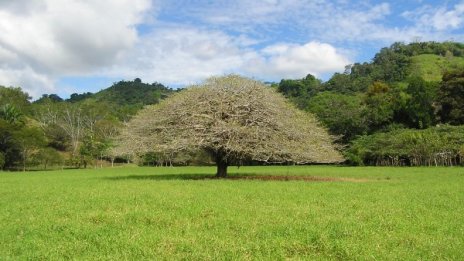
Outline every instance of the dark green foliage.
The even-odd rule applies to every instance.
[[[46,145],[46,140],[44,134],[40,129],[33,127],[25,127],[20,129],[14,133],[14,137],[15,141],[19,147],[20,152],[22,161],[22,168],[24,172],[28,162],[32,160],[30,159],[37,154],[40,149]]]
[[[394,98],[393,93],[389,85],[381,82],[374,82],[369,88],[365,95],[364,99],[364,103],[366,106],[365,115],[369,128],[372,130],[380,129],[383,126],[389,125],[392,121],[394,114]]]
[[[172,89],[168,88],[161,84],[156,82],[151,84],[144,83],[138,78],[133,81],[121,81],[112,85],[112,86],[95,94],[95,99],[99,101],[104,101],[110,104],[119,106],[128,105],[135,105],[137,104],[142,106],[145,105],[155,104],[173,92]]]
[[[464,57],[464,44],[456,42],[441,42],[443,43],[435,42],[414,42],[416,43],[411,43],[407,45],[402,43],[394,43],[391,47],[395,52],[400,53],[404,55],[410,56],[414,56],[424,54],[433,54],[442,56],[451,55],[460,57]]]
[[[5,157],[4,153],[0,151],[0,170],[2,170],[5,164]]]
[[[49,166],[54,165],[62,165],[64,161],[64,160],[60,153],[56,150],[50,147],[45,147],[41,149],[40,149],[33,158],[35,164],[33,165],[42,165],[43,169],[45,169],[46,170]]]
[[[350,74],[346,73],[342,74],[336,72],[328,81],[323,84],[323,90],[335,92],[345,94],[351,94],[365,91],[372,82],[371,76],[357,76],[354,74]],[[356,64],[350,69],[352,70],[353,68],[357,69]]]
[[[305,108],[309,99],[319,91],[321,86],[321,81],[317,79],[312,75],[308,74],[305,78],[297,80],[281,80],[277,88],[278,91],[291,100],[300,108]]]
[[[443,81],[439,88],[439,93],[438,102],[440,106],[439,114],[442,122],[453,124],[464,124],[464,70],[456,71],[457,72],[448,73],[443,76]]]
[[[102,159],[104,154],[109,147],[109,144],[107,140],[99,139],[96,138],[90,135],[86,135],[83,139],[80,146],[79,153],[81,157],[81,162],[84,166],[84,168],[87,167],[87,166],[90,162],[95,161],[94,166],[98,165],[97,164],[96,162],[98,159]]]
[[[346,142],[358,135],[364,134],[368,131],[364,116],[363,114],[365,110],[361,96],[346,95],[332,92],[321,92],[311,99],[308,106],[308,111],[315,113],[320,120],[328,127],[330,132],[335,135],[341,136],[339,141]]]
[[[389,82],[401,81],[405,79],[408,74],[407,69],[410,63],[410,57],[404,54],[400,53],[396,51],[395,45],[393,45],[389,48],[383,48],[380,52],[375,55],[372,65],[373,67],[372,71],[373,79],[374,80]]]
[[[56,102],[62,102],[64,101],[61,97],[56,94],[43,94],[41,98],[40,98],[33,102],[36,103],[43,103],[47,101]],[[77,94],[73,94],[75,98]]]
[[[90,92],[80,94],[76,93],[71,94],[69,99],[66,99],[67,102],[76,103],[74,102],[79,102],[92,97],[94,96],[94,94]]]
[[[48,143],[47,147],[48,146],[57,150],[62,151],[66,151],[69,147],[70,149],[70,143],[67,137],[67,135],[63,129],[55,123],[51,123],[45,126],[44,127],[44,131],[46,138],[47,136]]]
[[[409,118],[409,124],[411,127],[418,128],[422,129],[430,127],[435,122],[435,118],[433,104],[436,94],[436,85],[432,83],[428,83],[420,77],[416,76],[409,79],[408,82],[408,86],[406,92],[409,96],[406,106],[406,111]]]
[[[403,129],[361,137],[353,141],[352,145],[347,151],[345,155],[352,164],[363,165],[376,165],[399,166],[405,165],[412,166],[428,166],[435,165],[446,166],[464,164],[464,126],[441,126],[423,130]]]
[[[20,152],[20,147],[15,138],[15,134],[20,128],[16,125],[14,125],[0,118],[0,152],[3,156],[3,167],[8,168],[15,165],[16,163],[20,161],[21,157]]]

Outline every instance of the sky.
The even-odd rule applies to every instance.
[[[343,72],[346,65],[356,62],[369,62],[380,48],[389,46],[394,42],[431,41],[451,41],[464,42],[464,0],[396,0],[392,1],[306,0],[78,0],[0,0],[0,86],[19,86],[36,99],[45,93],[54,93],[66,98],[72,93],[95,92],[108,87],[114,82],[139,78],[148,83],[158,82],[173,88],[198,83],[211,76],[234,73],[264,81],[276,81],[301,78],[310,73],[323,80],[327,80],[334,72]]]

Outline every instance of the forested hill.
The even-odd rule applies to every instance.
[[[444,132],[437,127],[444,124],[455,125],[464,124],[464,44],[449,42],[441,43],[425,42],[408,44],[396,43],[389,47],[381,49],[370,62],[348,65],[344,73],[336,73],[325,83],[310,75],[300,80],[284,80],[272,85],[302,109],[315,113],[332,134],[339,136],[339,142],[358,151],[348,150],[354,162],[370,164],[386,164],[385,158],[395,158],[394,164],[408,164],[412,162],[406,154],[411,153],[400,150],[410,142],[430,149],[430,140],[436,141]],[[460,160],[464,153],[464,141],[454,141],[441,141],[443,146],[437,146],[431,151],[424,152],[423,158],[430,159],[429,163],[437,161],[433,155],[454,155],[449,157]],[[456,137],[464,137],[463,129],[450,126],[446,130]],[[396,149],[388,145],[388,141],[396,142]],[[410,150],[419,150],[416,146]],[[377,134],[384,133],[382,137]]]
[[[151,84],[143,83],[138,77],[133,81],[121,81],[112,85],[112,86],[99,92],[95,94],[95,99],[99,101],[106,102],[114,104],[122,105],[133,104],[140,104],[144,105],[155,104],[168,96],[173,92],[172,89],[166,87],[162,84],[156,82]]]
[[[143,83],[140,78],[137,78],[132,81],[120,81],[107,88],[95,93],[86,92],[81,94],[75,93],[71,94],[69,99],[66,99],[67,102],[76,103],[88,99],[93,99],[99,102],[112,104],[116,106],[139,105],[157,104],[161,99],[165,98],[171,94],[174,91],[160,83],[155,82],[150,84],[148,83]],[[45,95],[41,96],[43,97],[35,102],[39,103],[46,99],[51,99],[55,101],[62,101],[64,100],[55,94]]]

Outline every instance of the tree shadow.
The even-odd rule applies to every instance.
[[[167,174],[145,175],[132,175],[116,177],[104,177],[103,179],[111,180],[115,181],[122,180],[154,180],[158,181],[169,180],[247,180],[270,181],[295,181],[318,182],[335,182],[340,181],[363,182],[368,181],[364,179],[344,178],[327,177],[309,176],[279,175],[266,175],[253,173],[243,174],[232,174],[226,177],[217,177],[213,174],[197,174],[191,173],[193,174]]]
[[[160,180],[158,181],[167,180],[199,180],[212,179],[216,179],[215,175],[213,174],[206,174],[202,173],[204,174],[167,174],[145,175],[133,175],[114,177],[104,177],[104,179],[117,181],[118,180]]]

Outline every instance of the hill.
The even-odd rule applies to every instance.
[[[411,57],[411,64],[410,66],[411,70],[411,74],[420,75],[424,80],[434,82],[440,82],[445,72],[456,70],[460,68],[464,68],[464,57],[447,56],[443,56],[434,54],[422,54],[415,56]]]
[[[157,103],[171,94],[173,90],[167,87],[162,84],[157,82],[150,84],[144,83],[137,77],[134,81],[121,81],[114,84],[110,87],[106,89],[100,91],[95,94],[93,98],[100,102],[106,102],[113,105],[117,105],[121,106],[126,105],[148,105]]]
[[[158,103],[160,100],[165,98],[171,94],[174,91],[160,83],[155,82],[150,84],[148,83],[143,83],[138,77],[132,81],[120,81],[115,83],[111,86],[96,93],[92,93],[88,92],[80,94],[74,93],[65,101],[70,103],[80,102],[89,99],[94,99],[95,101],[110,104],[114,106],[120,106],[135,105],[140,106],[154,104]],[[43,97],[36,102],[41,102],[41,99],[48,98],[52,98],[56,101],[55,94],[43,95]]]
[[[388,132],[400,129],[426,129],[441,124],[459,125],[464,120],[462,104],[464,89],[462,76],[464,72],[464,44],[449,42],[440,43],[432,42],[406,44],[395,43],[389,47],[382,48],[373,58],[371,62],[357,63],[347,66],[344,73],[335,73],[327,82],[322,82],[309,75],[302,79],[292,80],[284,79],[278,84],[274,84],[277,90],[290,99],[295,105],[316,115],[334,135],[340,137],[340,143],[348,145],[362,135],[371,135],[381,132]]]

